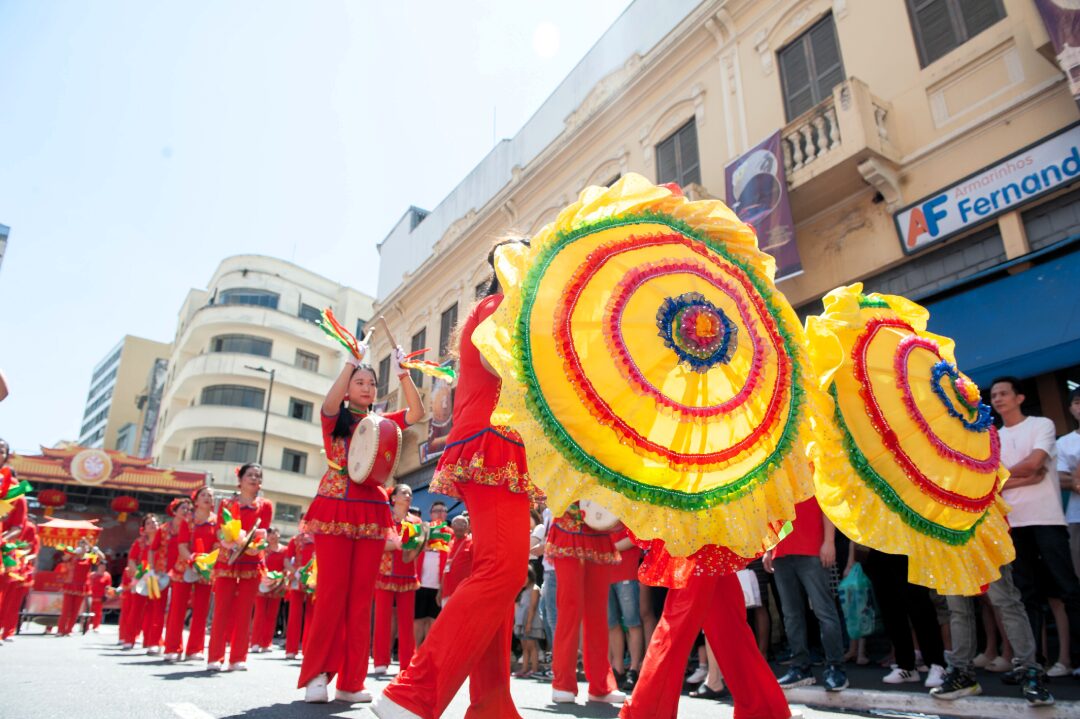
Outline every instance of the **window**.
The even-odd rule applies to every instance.
[[[281,468],[285,471],[302,474],[306,474],[307,457],[307,453],[297,451],[284,448]]]
[[[265,394],[264,389],[234,385],[217,385],[206,387],[202,390],[201,405],[217,405],[263,409]]]
[[[779,59],[786,115],[789,121],[803,114],[824,100],[844,78],[844,70],[832,16],[828,15],[779,52]]]
[[[927,66],[1004,18],[1005,11],[1001,0],[907,0],[909,14],[912,24],[921,67]]]
[[[119,429],[115,443],[115,449],[120,452],[131,454],[135,448],[135,439],[136,429],[134,423],[128,422]]]
[[[377,388],[377,397],[385,397],[388,392],[388,377],[390,373],[391,356],[386,356],[380,360],[378,367]]]
[[[362,319],[357,320],[355,336],[362,339],[366,325],[366,320]]]
[[[425,348],[426,340],[426,327],[412,336],[411,343],[411,351],[414,352]],[[412,379],[417,388],[422,387],[423,374],[417,370],[411,370]]]
[[[242,464],[256,461],[258,446],[258,442],[229,438],[202,438],[194,441],[191,460],[233,462]]]
[[[695,119],[691,120],[666,139],[659,143],[656,148],[657,162],[657,173],[660,184],[673,182],[682,187],[691,183],[700,183],[700,167]]]
[[[91,381],[92,383],[96,381],[119,360],[123,348],[121,344],[106,361],[102,363],[100,367],[93,373]]]
[[[302,506],[283,503],[275,503],[274,508],[274,516],[277,521],[293,523],[299,522],[302,515],[303,510]]]
[[[456,303],[442,313],[440,324],[439,355],[440,360],[446,357],[448,352],[452,334],[457,324],[458,305]]]
[[[237,334],[238,335],[222,335],[213,338],[211,342],[211,352],[241,353],[267,357],[271,356],[272,341],[257,337]]]
[[[218,297],[218,303],[224,305],[236,304],[260,306],[274,309],[278,309],[279,294],[270,291],[247,288],[234,288],[221,291]]]
[[[297,398],[290,398],[289,413],[290,417],[304,421],[311,421],[313,410],[313,403],[296,399]]]
[[[321,311],[316,307],[302,303],[300,307],[299,316],[302,319],[312,322],[319,322],[321,319]]]
[[[317,372],[319,367],[319,356],[316,354],[297,349],[296,353],[295,366],[310,371]]]

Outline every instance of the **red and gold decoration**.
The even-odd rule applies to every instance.
[[[576,500],[588,499],[608,509],[643,540],[662,539],[671,555],[686,556],[706,545],[722,545],[751,558],[777,542],[779,529],[794,516],[794,505],[814,492],[806,447],[811,440],[807,393],[817,391],[806,375],[805,336],[792,307],[774,285],[775,261],[758,248],[754,231],[719,200],[688,201],[676,187],[654,185],[640,175],[628,174],[610,188],[590,187],[526,245],[509,243],[498,249],[494,264],[506,298],[473,334],[473,341],[504,381],[492,423],[514,427],[522,437],[533,482],[547,494],[549,508],[558,517]]]
[[[51,517],[55,509],[61,508],[65,506],[67,502],[67,496],[64,491],[56,489],[45,489],[37,493],[37,500],[40,505],[45,508],[44,511],[45,516]]]
[[[41,545],[57,548],[62,545],[73,546],[85,538],[91,545],[95,545],[102,530],[95,524],[96,520],[68,520],[52,518],[37,527]]]
[[[139,503],[137,499],[129,495],[121,495],[113,499],[111,503],[111,509],[118,513],[118,521],[122,523],[126,521],[129,515],[138,512],[139,508]]]
[[[207,484],[206,474],[201,472],[184,472],[152,467],[150,458],[141,458],[110,450],[89,450],[76,445],[64,444],[54,448],[41,447],[41,455],[13,455],[10,463],[20,478],[35,483],[86,486],[96,486],[120,492],[148,492],[174,495],[186,495]]]
[[[825,392],[814,395],[824,402],[814,416],[818,440],[813,447],[817,496],[821,507],[836,527],[855,542],[887,552],[909,556],[908,580],[948,595],[972,595],[1000,576],[1000,567],[1015,558],[1004,515],[1008,510],[999,493],[1009,474],[1000,461],[1000,439],[991,421],[990,408],[981,403],[978,387],[956,367],[953,340],[926,332],[929,312],[918,304],[896,296],[862,293],[861,283],[834,290],[824,298],[824,314],[806,319],[810,358]]]

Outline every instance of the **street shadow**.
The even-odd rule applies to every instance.
[[[150,660],[119,662],[119,664],[126,666],[164,666],[164,663],[160,660],[148,659]]]
[[[550,704],[539,707],[531,707],[530,711],[554,715],[563,715],[577,717],[583,719],[609,719],[618,717],[620,709],[619,705],[596,702],[589,702],[585,704]]]
[[[332,702],[324,704],[310,704],[300,700],[292,702],[275,704],[246,710],[241,713],[225,716],[220,719],[314,719],[319,718],[355,716],[355,712],[362,710],[371,705],[365,704],[348,704]],[[369,711],[365,711],[363,716],[373,716]]]
[[[223,672],[210,672],[204,669],[189,670],[191,671],[173,672],[152,675],[165,680],[172,681],[188,678],[213,678],[221,675]]]

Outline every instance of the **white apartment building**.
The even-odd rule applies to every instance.
[[[371,316],[373,298],[283,260],[257,255],[239,255],[223,260],[204,289],[192,289],[181,308],[152,451],[156,465],[212,473],[215,490],[230,492],[235,488],[234,468],[243,463],[261,460],[264,470],[264,495],[275,504],[275,521],[288,535],[311,500],[324,469],[319,413],[323,397],[342,366],[345,354],[315,323],[322,308],[330,307],[344,326],[359,331]]]

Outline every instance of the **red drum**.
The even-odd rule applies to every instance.
[[[351,480],[359,484],[369,480],[384,486],[393,481],[400,454],[401,442],[401,429],[396,423],[381,416],[369,413],[358,424],[351,438],[348,459],[348,472]]]

